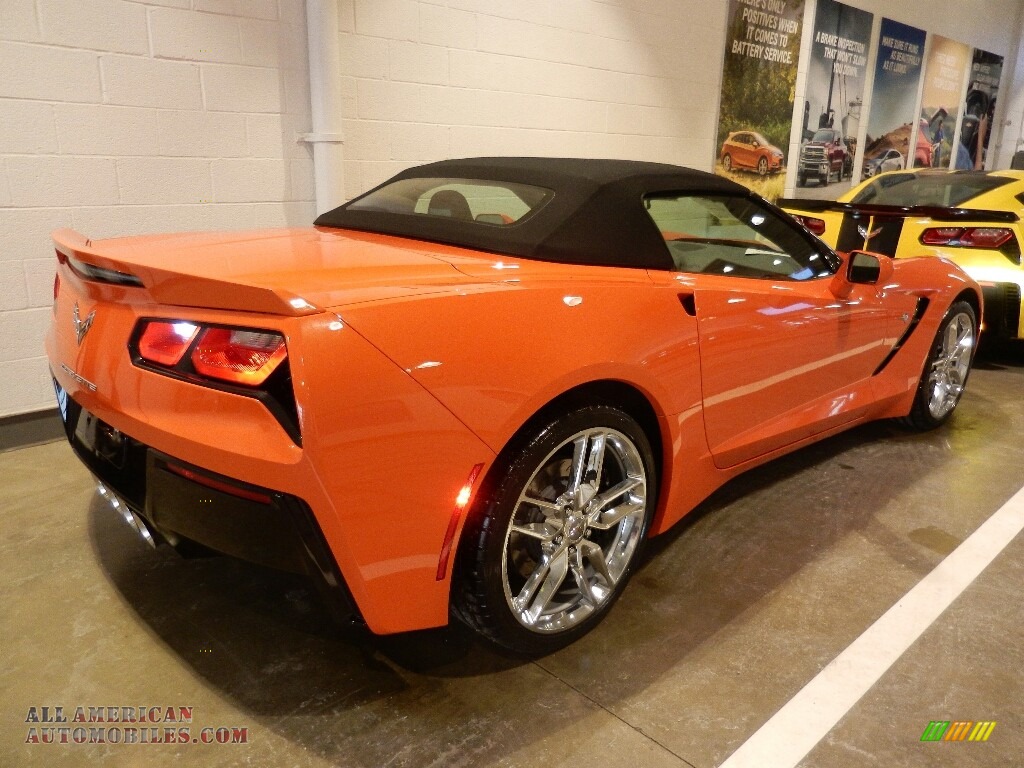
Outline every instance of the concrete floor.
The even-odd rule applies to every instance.
[[[717,766],[1024,484],[1024,347],[982,356],[957,416],[945,429],[919,436],[886,424],[868,425],[753,471],[720,491],[676,530],[656,540],[619,605],[595,632],[564,651],[532,663],[497,655],[458,628],[385,638],[338,632],[301,581],[224,558],[184,561],[168,549],[153,552],[96,496],[89,476],[61,442],[0,454],[0,655],[0,765],[172,765],[345,766]],[[1019,596],[1024,574],[1024,540],[1019,536],[806,757],[800,766],[1017,766],[1024,752],[1024,609]],[[193,706],[192,732],[219,726],[248,728],[248,744],[125,745],[27,744],[29,707],[144,706]],[[930,720],[997,720],[987,743],[922,743],[919,738]]]

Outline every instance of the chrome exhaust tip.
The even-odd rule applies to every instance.
[[[141,537],[149,546],[155,549],[157,545],[155,536],[149,525],[112,491],[102,483],[97,483],[97,489],[98,493]]]

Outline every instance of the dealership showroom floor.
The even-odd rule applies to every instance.
[[[166,547],[154,552],[99,498],[86,471],[61,441],[0,453],[2,584],[0,765],[176,765],[360,766],[725,766],[766,764],[732,754],[756,733],[764,755],[778,755],[810,738],[811,750],[788,765],[827,768],[854,766],[1018,766],[1024,747],[1022,699],[1024,536],[987,536],[982,559],[979,575],[953,595],[936,566],[963,555],[986,520],[1019,503],[1024,461],[1024,348],[982,349],[962,405],[946,427],[920,435],[887,423],[869,424],[753,471],[721,489],[679,528],[655,540],[620,603],[598,629],[563,651],[532,661],[500,655],[456,627],[387,638],[336,628],[303,582],[223,557],[184,561]],[[76,707],[190,707],[192,736],[202,729],[244,729],[246,744],[27,744],[32,727],[41,733],[59,705],[69,720]],[[933,721],[995,721],[988,742],[920,740],[926,726]],[[915,616],[902,617],[895,632],[871,628],[892,606],[914,602],[929,617],[907,641],[897,635]]]

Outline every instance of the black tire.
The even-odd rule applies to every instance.
[[[807,187],[807,176],[803,174],[798,174],[798,186],[803,187]]]
[[[609,405],[590,405],[547,419],[536,426],[487,483],[462,536],[452,594],[453,613],[460,619],[496,645],[528,656],[545,654],[572,643],[598,625],[623,590],[641,554],[658,496],[654,457],[646,434],[632,417]],[[582,464],[600,454],[597,473]],[[581,467],[575,493],[570,475],[576,466]],[[600,451],[593,452],[599,436],[602,440]],[[544,501],[545,507],[533,505],[531,500]],[[617,495],[609,488],[624,488]]]
[[[726,172],[730,172],[732,169],[732,159],[730,154],[725,154],[722,158],[722,164],[723,168]]]
[[[961,397],[970,373],[970,367],[977,344],[978,330],[976,314],[971,304],[961,300],[952,304],[941,322],[928,354],[910,413],[899,421],[906,427],[920,431],[931,430],[946,422],[954,411]],[[966,333],[966,343],[962,344],[958,341],[954,349],[950,349],[951,333],[959,340],[961,332]],[[948,387],[944,395],[939,390],[944,387]],[[956,323],[956,330],[949,330]]]

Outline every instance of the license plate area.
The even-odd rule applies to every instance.
[[[146,469],[147,449],[145,445],[107,423],[80,405],[68,395],[58,382],[54,381],[55,392],[69,443],[74,451],[97,479],[136,510],[144,510],[146,491]]]
[[[124,434],[107,424],[86,410],[82,409],[72,438],[78,445],[80,449],[111,465],[117,469],[124,469],[127,443]]]

